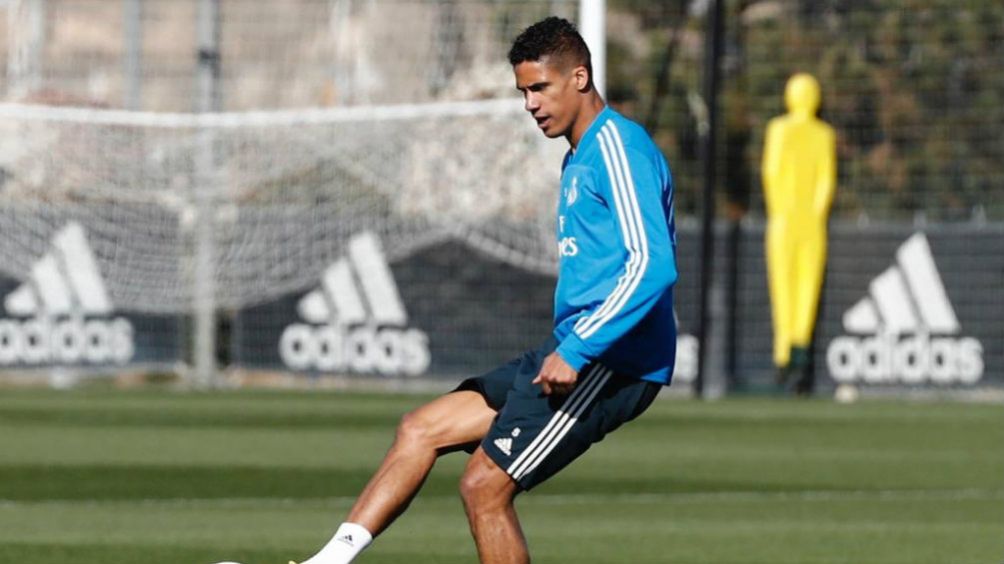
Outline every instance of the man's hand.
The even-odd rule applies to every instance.
[[[574,389],[578,376],[578,372],[563,360],[558,353],[554,352],[546,357],[537,376],[531,383],[540,384],[545,395],[566,395]]]

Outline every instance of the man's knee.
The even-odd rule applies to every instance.
[[[432,447],[431,442],[431,429],[428,421],[413,411],[407,413],[402,416],[397,426],[395,442],[396,446],[413,447]]]
[[[489,407],[482,396],[474,392],[458,392],[445,395],[402,416],[397,428],[395,443],[396,448],[433,448],[441,455],[463,446],[479,440],[483,437],[496,414],[495,410]]]
[[[461,496],[466,507],[470,510],[486,510],[503,507],[511,502],[517,491],[517,487],[510,477],[479,449],[472,457],[460,481],[459,487]]]
[[[483,471],[467,470],[461,477],[459,485],[460,494],[466,505],[477,504],[479,496],[486,484],[485,476]]]

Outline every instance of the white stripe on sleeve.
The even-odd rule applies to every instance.
[[[622,231],[626,231],[629,236],[625,241],[629,256],[625,271],[614,290],[596,312],[586,318],[580,319],[575,328],[577,334],[583,339],[587,339],[618,313],[628,301],[643,277],[649,263],[648,244],[629,164],[620,135],[612,121],[608,121],[601,129],[600,138],[601,147],[611,180],[619,220],[622,224]]]

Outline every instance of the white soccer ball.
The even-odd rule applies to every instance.
[[[851,403],[856,402],[859,396],[859,392],[856,386],[848,384],[840,384],[835,388],[834,397],[835,401],[839,403]]]

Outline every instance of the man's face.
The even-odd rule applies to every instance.
[[[545,57],[542,61],[527,61],[517,64],[514,68],[516,87],[524,96],[525,108],[537,122],[538,126],[547,137],[552,138],[569,135],[578,114],[579,102],[579,73],[574,69],[563,73],[556,65],[550,64]]]

